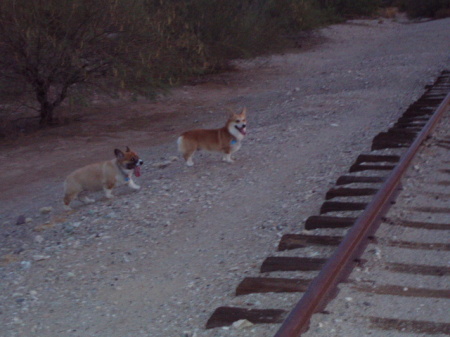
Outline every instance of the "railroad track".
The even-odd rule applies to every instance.
[[[312,317],[312,329],[306,334],[311,334],[323,328],[321,321],[335,319],[326,305],[334,298],[339,297],[331,303],[346,303],[349,296],[339,300],[346,291],[338,291],[338,284],[364,296],[386,296],[429,299],[444,307],[443,312],[448,311],[449,287],[448,279],[450,268],[444,264],[448,259],[449,243],[445,242],[450,226],[450,187],[450,135],[440,129],[439,137],[428,142],[427,146],[440,155],[432,157],[436,162],[430,166],[429,179],[439,182],[442,192],[427,191],[425,184],[432,184],[425,179],[418,200],[426,206],[416,207],[414,213],[417,219],[409,217],[410,210],[408,205],[394,205],[401,189],[400,180],[408,169],[416,154],[444,115],[447,122],[450,118],[446,112],[450,101],[450,71],[443,71],[433,85],[427,86],[423,96],[412,104],[387,132],[382,132],[373,139],[371,151],[358,156],[348,173],[338,178],[334,187],[327,192],[319,214],[308,217],[304,225],[306,231],[300,234],[285,234],[278,244],[278,253],[265,259],[260,268],[261,275],[244,278],[236,288],[236,296],[271,293],[303,293],[299,301],[291,311],[278,308],[255,308],[228,306],[219,307],[212,314],[206,324],[207,329],[228,326],[237,321],[246,320],[254,324],[267,323],[280,325],[274,337],[291,337],[303,335],[308,329]],[[354,327],[357,320],[361,329],[374,329],[374,335],[379,331],[390,330],[416,333],[450,335],[450,324],[441,317],[434,321],[428,317],[402,318],[394,313],[386,315],[381,304],[381,311],[377,313],[373,305],[371,317],[362,315],[363,308],[353,314],[359,318],[347,324]],[[408,282],[397,281],[379,286],[375,281],[370,284],[370,278],[352,275],[366,269],[366,262],[381,275],[406,275]],[[380,263],[381,251],[410,251],[416,254],[418,261],[423,255],[432,256],[437,250],[441,259],[435,266],[432,259],[425,264],[406,262],[393,253]],[[422,240],[408,238],[409,230],[423,232],[428,239]],[[399,228],[406,236],[391,237],[388,229]],[[435,287],[422,285],[423,277],[434,277]],[[447,201],[446,206],[434,206],[439,198]],[[330,324],[334,330],[322,335],[327,336],[336,332],[336,324]],[[395,212],[400,215],[391,216],[389,212]],[[412,281],[415,276],[418,280],[416,285]],[[368,246],[371,253],[364,252]],[[366,299],[362,303],[372,303]],[[426,221],[431,217],[437,220]],[[397,308],[397,314],[403,309]]]

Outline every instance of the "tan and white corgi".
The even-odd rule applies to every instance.
[[[246,128],[247,124],[246,117],[246,107],[239,113],[232,113],[226,123],[225,126],[219,129],[197,129],[184,132],[178,139],[178,149],[182,154],[188,166],[193,166],[194,164],[192,158],[196,150],[203,150],[221,152],[223,153],[223,160],[227,162],[233,162],[231,155],[239,149],[246,134]]]
[[[71,173],[66,179],[64,183],[64,203],[66,208],[70,208],[69,204],[73,199],[78,197],[81,192],[86,191],[93,191],[104,190],[107,198],[113,198],[112,189],[116,186],[122,184],[128,184],[129,187],[136,190],[140,188],[132,179],[132,173],[138,178],[140,175],[140,167],[143,163],[136,153],[127,148],[125,152],[115,148],[114,153],[116,158],[108,161],[100,162],[88,165],[78,169]],[[79,199],[86,203],[91,203],[95,201],[85,196]]]

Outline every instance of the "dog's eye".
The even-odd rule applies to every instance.
[[[236,123],[240,123],[240,120],[236,120]]]

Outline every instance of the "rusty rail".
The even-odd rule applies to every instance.
[[[335,252],[325,264],[318,276],[313,280],[307,290],[294,308],[289,314],[274,337],[297,337],[307,330],[312,315],[324,308],[328,300],[332,299],[335,294],[338,283],[346,279],[350,273],[357,259],[368,244],[370,236],[374,234],[381,222],[381,218],[386,212],[395,197],[401,179],[421,145],[429,136],[438,123],[450,102],[450,93],[445,98],[441,103],[415,140],[404,154],[392,172],[351,228]]]

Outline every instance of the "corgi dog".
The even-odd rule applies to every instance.
[[[86,191],[93,191],[104,190],[107,198],[113,198],[112,189],[117,185],[126,183],[131,188],[136,190],[140,188],[132,179],[132,174],[139,178],[140,174],[140,166],[144,163],[137,154],[126,147],[125,153],[118,149],[114,149],[115,158],[111,160],[91,164],[78,169],[71,173],[66,179],[64,183],[64,200],[65,208],[70,209],[70,204],[73,199],[78,197],[81,192]],[[95,201],[85,196],[79,199],[86,203],[91,203]]]
[[[233,162],[231,155],[240,149],[242,141],[246,134],[246,128],[247,124],[246,117],[246,108],[245,108],[239,113],[232,113],[226,123],[225,126],[219,129],[198,129],[187,131],[181,134],[177,141],[179,150],[186,162],[187,166],[193,166],[194,164],[192,158],[196,150],[203,150],[221,152],[223,153],[223,160],[230,163]]]

